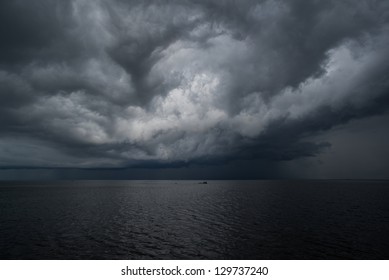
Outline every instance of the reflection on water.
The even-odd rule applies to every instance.
[[[190,181],[77,181],[73,182],[31,183],[0,183],[0,258],[5,259],[389,259],[389,183],[375,181],[210,181],[206,184]]]

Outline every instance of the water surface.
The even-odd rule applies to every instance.
[[[385,181],[210,181],[204,185],[194,181],[65,181],[61,182],[0,182],[0,259],[7,259],[389,259],[389,182]]]

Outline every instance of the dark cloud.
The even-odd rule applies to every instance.
[[[64,1],[49,1],[43,0],[31,2],[18,0],[5,0],[0,2],[0,32],[1,36],[0,47],[0,64],[6,64],[11,69],[15,68],[19,70],[17,66],[21,67],[25,66],[20,64],[31,62],[46,56],[46,51],[51,51],[50,46],[54,45],[60,40],[65,28],[70,21],[66,18],[70,11],[70,2]]]
[[[185,173],[182,168],[200,169],[204,166],[229,166],[226,170],[234,169],[236,174],[243,174],[248,161],[270,174],[282,175],[279,167],[285,163],[318,157],[332,149],[331,139],[318,139],[314,137],[351,121],[386,113],[389,105],[389,2],[384,0],[342,1],[265,0],[261,1],[157,1],[82,0],[56,1],[40,0],[31,2],[6,0],[0,3],[0,167],[5,168],[124,168],[177,170]]]

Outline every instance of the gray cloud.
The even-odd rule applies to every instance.
[[[314,136],[354,120],[385,113],[388,107],[389,79],[389,3],[385,1],[290,1],[173,1],[163,2],[88,0],[56,1],[2,1],[0,5],[0,115],[0,167],[11,167],[86,168],[162,167],[216,164],[238,160],[252,160],[273,163],[318,156],[332,147],[330,139],[317,140]]]

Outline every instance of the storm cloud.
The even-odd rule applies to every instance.
[[[384,0],[340,1],[265,0],[261,1],[199,1],[41,0],[32,1],[2,0],[0,6],[0,168],[166,168],[192,165],[215,165],[236,161],[286,162],[308,158],[318,158],[332,147],[331,137],[318,137],[350,122],[387,114],[389,103],[389,2]]]

